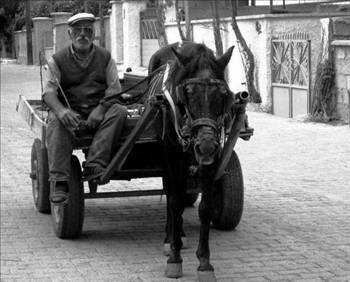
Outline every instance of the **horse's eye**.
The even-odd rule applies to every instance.
[[[227,90],[225,86],[224,85],[220,85],[219,89],[220,93],[225,94],[227,93]]]

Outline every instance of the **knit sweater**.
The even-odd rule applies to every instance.
[[[105,96],[105,90],[107,89],[106,74],[106,69],[111,57],[109,52],[102,48],[95,46],[93,57],[86,67],[82,67],[72,53],[70,45],[52,56],[53,57],[61,73],[61,86],[71,107],[78,112],[83,113],[88,113],[99,104],[100,100]],[[60,100],[64,103],[64,100]]]

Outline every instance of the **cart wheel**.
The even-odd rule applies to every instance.
[[[74,155],[72,155],[71,162],[71,177],[69,183],[69,195],[67,204],[61,205],[51,203],[52,216],[53,226],[57,237],[64,239],[65,238],[71,238],[78,237],[80,234],[82,229],[84,217],[84,188],[83,183],[81,177],[81,169],[80,164],[78,158]]]
[[[224,230],[233,230],[239,223],[243,212],[244,192],[243,178],[241,166],[238,158],[237,154],[233,151],[224,174],[220,180],[216,184],[216,191],[214,197],[215,205],[216,209],[214,210],[213,223],[213,227]]]
[[[37,210],[42,213],[50,213],[50,203],[49,198],[50,188],[48,178],[48,162],[47,151],[46,147],[42,147],[41,140],[36,138],[32,146],[31,157],[31,171],[30,176],[32,180],[32,191],[34,203]]]

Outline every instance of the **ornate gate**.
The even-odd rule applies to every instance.
[[[271,65],[272,75],[272,103],[273,113],[279,116],[286,117],[294,117],[301,114],[307,114],[310,110],[310,48],[311,42],[306,33],[298,33],[294,34],[285,34],[277,37],[272,40],[272,61]]]
[[[153,53],[159,49],[159,44],[158,40],[159,36],[158,31],[158,23],[155,12],[156,13],[155,9],[148,9],[140,13],[141,20],[141,24],[140,28],[141,32],[141,65],[147,67],[149,62],[149,60]]]

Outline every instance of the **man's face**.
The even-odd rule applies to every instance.
[[[73,45],[77,51],[79,51],[86,52],[90,50],[94,37],[94,32],[93,25],[94,24],[89,21],[80,21],[70,27],[69,32],[70,37],[72,41]]]

